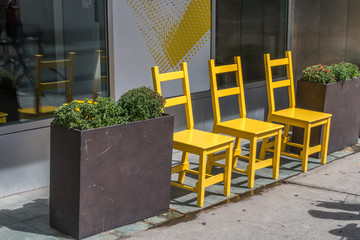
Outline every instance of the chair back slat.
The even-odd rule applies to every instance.
[[[285,79],[287,80],[276,81],[278,82],[273,82],[273,87],[274,89],[283,87],[287,87],[291,85],[291,83],[289,79]]]
[[[183,61],[180,65],[181,70],[172,72],[164,73],[159,73],[159,69],[158,66],[151,67],[152,73],[154,90],[162,95],[161,83],[168,81],[181,79],[183,91],[183,95],[179,96],[172,97],[166,98],[166,102],[165,107],[175,106],[184,104],[185,108],[187,124],[187,129],[194,129],[193,111],[192,109],[191,96],[189,84],[188,72],[187,63]]]
[[[215,66],[215,63],[213,59],[208,60],[209,69],[209,73],[211,88],[213,109],[214,119],[214,130],[221,121],[221,116],[220,109],[219,98],[224,97],[236,95],[238,96],[240,117],[245,119],[246,115],[246,110],[244,92],[242,72],[241,61],[240,57],[234,57],[235,64],[224,65],[220,66]],[[225,89],[218,89],[217,80],[217,75],[220,74],[230,73],[235,71],[236,79],[236,87],[233,87]]]
[[[231,64],[227,65],[217,66],[214,70],[215,74],[219,74],[232,72],[236,72],[237,70],[238,69],[236,64]]]
[[[180,79],[184,78],[184,72],[182,71],[174,71],[176,72],[172,72],[164,73],[159,75],[159,81],[162,82],[169,81],[173,80]]]
[[[42,55],[35,55],[36,74],[35,103],[35,111],[37,115],[40,114],[41,103],[41,99],[42,95],[41,91],[45,90],[61,88],[65,88],[66,94],[66,102],[68,103],[72,101],[72,92],[74,77],[74,68],[76,52],[69,52],[67,59],[60,60],[56,60],[44,61]],[[42,71],[45,70],[49,70],[53,72],[64,79],[59,81],[56,77],[54,81],[43,82]],[[66,68],[67,76],[63,76],[56,70],[62,68]]]
[[[166,101],[165,108],[168,107],[170,107],[178,105],[185,104],[187,103],[187,99],[186,96],[179,96],[177,97],[167,98]]]
[[[274,89],[279,88],[286,87],[288,88],[289,102],[289,108],[295,108],[295,97],[294,84],[293,75],[292,62],[291,51],[286,51],[286,57],[281,59],[277,59],[271,60],[270,58],[270,54],[264,54],[265,75],[266,77],[269,108],[269,118],[272,113],[276,111],[275,99],[274,94]],[[277,67],[279,66],[285,66],[287,74],[287,79],[273,82],[273,78],[272,67]]]
[[[287,58],[283,58],[281,59],[275,59],[270,61],[269,65],[272,67],[287,65],[289,63],[289,59]]]
[[[219,98],[222,97],[224,97],[234,95],[240,94],[240,91],[238,87],[232,87],[234,88],[230,88],[218,90],[218,93],[217,94]]]

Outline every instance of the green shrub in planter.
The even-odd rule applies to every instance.
[[[160,117],[164,108],[165,100],[153,90],[147,87],[138,87],[130,90],[120,97],[119,101],[115,101],[108,97],[99,97],[94,100],[92,99],[75,100],[67,104],[66,103],[59,107],[55,112],[55,117],[52,123],[62,126],[81,130],[85,130],[114,125],[127,123],[152,118]]]
[[[345,80],[356,78],[358,75],[359,77],[359,68],[357,65],[349,63],[344,62],[340,62],[342,63],[332,65],[331,67],[331,71],[335,74],[336,80],[337,81],[347,81]]]
[[[303,69],[303,80],[317,83],[321,83],[326,84],[334,82],[336,82],[336,78],[335,74],[331,71],[331,67],[324,65],[318,64],[320,65],[315,65],[307,67],[304,71]]]
[[[73,128],[81,130],[85,130],[107,126],[111,125],[122,124],[127,123],[127,117],[124,113],[123,109],[119,105],[118,103],[114,101],[110,98],[104,98],[100,97],[94,100],[90,99],[79,100],[75,100],[67,104],[60,106],[55,112],[55,117],[52,123],[69,128]]]
[[[341,62],[330,66],[316,65],[307,67],[303,72],[303,79],[297,83],[297,107],[317,111],[332,113],[328,150],[328,154],[334,152],[357,143],[359,135],[360,112],[358,111],[360,102],[360,79],[358,66],[350,63]],[[314,128],[311,132],[311,145],[316,145],[320,142],[322,134],[320,128]],[[293,128],[293,141],[297,143],[301,143],[301,139],[303,139],[302,130]]]
[[[122,95],[118,101],[120,106],[125,112],[125,113],[129,118],[128,120],[131,122],[135,121],[144,120],[150,118],[154,118],[162,116],[162,112],[164,107],[165,100],[156,92],[146,87],[140,87],[130,90]]]

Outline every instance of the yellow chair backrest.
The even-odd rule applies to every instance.
[[[219,66],[215,66],[214,60],[210,59],[208,62],[209,66],[209,71],[210,81],[212,93],[212,99],[214,119],[214,127],[221,122],[220,106],[219,102],[219,98],[229,96],[236,95],[238,96],[240,117],[245,119],[246,115],[246,110],[244,92],[242,72],[241,64],[241,60],[239,56],[234,57],[234,64],[225,65]],[[236,78],[236,86],[224,89],[218,89],[217,82],[217,74],[232,73],[230,72],[235,72]]]
[[[71,102],[72,98],[72,91],[74,75],[74,65],[76,53],[72,52],[69,52],[68,59],[61,60],[43,61],[43,55],[35,55],[36,73],[36,84],[35,97],[36,113],[40,113],[41,103],[41,95],[43,90],[47,90],[61,88],[66,88],[66,102]],[[60,68],[67,68],[67,75],[64,80],[58,81],[57,80],[48,82],[42,82],[42,72],[47,69],[52,71],[59,75],[61,74],[56,70]]]
[[[102,75],[102,72],[104,68],[104,64],[105,66],[107,62],[107,56],[105,55],[103,50],[96,50],[95,53],[95,66],[94,73],[93,92],[93,97],[94,99],[98,97],[101,93],[101,87],[102,83],[106,83],[107,81],[107,77],[106,75]]]
[[[288,87],[289,103],[289,108],[295,108],[295,97],[294,86],[293,75],[292,62],[291,51],[286,51],[286,57],[281,59],[270,60],[270,54],[264,54],[265,72],[267,84],[267,89],[269,108],[269,115],[276,111],[275,101],[274,96],[274,89],[284,87]],[[287,74],[287,79],[277,81],[273,81],[272,67],[277,67],[279,66],[286,66]]]
[[[190,90],[189,85],[188,70],[186,61],[180,64],[181,70],[179,71],[169,72],[160,74],[158,66],[151,67],[152,70],[154,90],[162,95],[161,87],[161,83],[163,82],[181,79],[182,81],[183,95],[174,97],[168,98],[166,100],[165,108],[168,107],[184,104],[186,113],[187,125],[187,129],[194,129],[194,124],[192,107]]]

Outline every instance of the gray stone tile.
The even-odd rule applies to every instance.
[[[230,196],[216,195],[211,194],[211,195],[206,196],[204,200],[204,207],[209,207],[209,206],[217,204],[225,201],[230,198],[237,196],[236,194],[230,194]]]
[[[144,220],[143,221],[143,222],[153,225],[158,225],[167,221],[167,218],[162,216],[156,216],[148,218]]]
[[[330,154],[330,156],[332,156],[338,158],[342,158],[349,155],[353,153],[354,152],[348,151],[340,150],[342,151],[335,152]]]
[[[20,221],[24,221],[38,217],[43,216],[49,213],[49,209],[45,206],[32,201],[24,204],[21,207],[9,209],[4,209],[0,210],[0,213],[16,219]]]
[[[160,215],[164,217],[168,220],[167,221],[182,217],[185,215],[177,211],[170,211],[168,212],[163,213]]]
[[[19,194],[19,196],[21,196],[31,200],[42,199],[48,199],[49,197],[49,187],[45,187],[43,188],[42,188],[34,190]]]
[[[1,210],[6,209],[11,210],[21,208],[23,205],[32,201],[27,198],[23,197],[19,195],[12,195],[14,196],[5,197],[0,199],[0,208]]]
[[[7,216],[3,214],[0,214],[0,227],[4,226],[8,226],[14,224],[18,222],[19,221],[11,217]]]
[[[0,235],[1,239],[12,240],[41,240],[45,238],[50,237],[40,233],[38,231],[25,224],[21,223],[17,223],[6,227],[1,227],[0,230]]]
[[[93,236],[91,236],[83,239],[86,240],[117,240],[118,238],[117,236],[113,235],[108,232],[103,232],[105,233],[101,233]]]
[[[24,223],[35,229],[36,229],[45,234],[54,236],[55,235],[62,235],[60,232],[53,228],[49,225],[49,215],[46,215],[42,216],[25,221]]]
[[[274,180],[271,178],[258,178],[256,179],[255,180],[254,188],[264,187],[265,186],[273,183],[280,180],[276,179],[278,180]]]
[[[328,155],[326,161],[328,163],[334,161],[336,158],[334,156]]]
[[[119,237],[122,237],[127,236],[136,232],[142,231],[147,229],[151,227],[151,225],[143,222],[138,222],[131,224],[117,228],[112,231],[109,232]]]

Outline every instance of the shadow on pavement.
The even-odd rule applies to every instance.
[[[360,239],[360,225],[357,223],[360,223],[360,204],[347,203],[343,201],[338,202],[321,202],[315,206],[326,208],[330,210],[338,210],[336,211],[331,211],[309,210],[309,214],[314,217],[322,219],[329,219],[343,221],[353,221],[354,223],[347,224],[346,226],[340,225],[338,224],[339,228],[331,230],[328,232],[334,235],[342,237],[349,240],[354,239]]]

